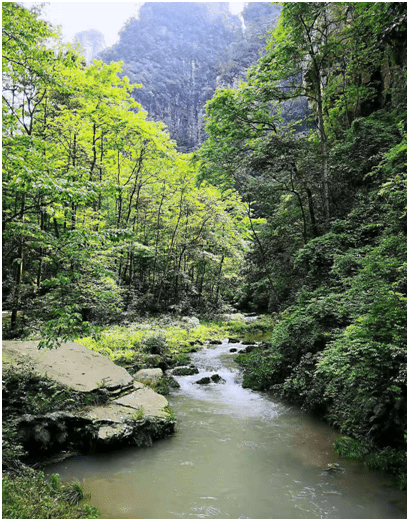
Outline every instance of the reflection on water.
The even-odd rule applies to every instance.
[[[85,479],[85,488],[92,493],[92,503],[99,509],[101,517],[109,519],[120,518],[233,518],[286,519],[305,518],[406,518],[404,494],[388,487],[377,473],[369,472],[362,464],[340,460],[332,453],[332,442],[339,435],[327,425],[301,412],[296,408],[286,406],[266,394],[243,389],[240,384],[240,374],[229,350],[237,345],[224,343],[214,348],[205,349],[192,355],[192,362],[198,366],[200,375],[177,377],[181,387],[168,398],[178,420],[178,431],[175,436],[155,443],[152,448],[126,448],[115,452],[72,459],[48,468],[49,473],[59,473],[62,479]],[[216,373],[226,380],[226,384],[197,385],[197,379]],[[327,470],[330,463],[340,464],[333,470]]]

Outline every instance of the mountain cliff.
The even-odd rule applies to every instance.
[[[241,19],[229,11],[228,3],[206,3],[188,2],[180,3],[152,2],[142,5],[139,19],[130,19],[121,31],[119,42],[112,47],[101,52],[97,57],[108,63],[120,60],[124,62],[124,73],[132,83],[142,84],[143,88],[134,90],[134,97],[148,112],[151,118],[165,122],[173,139],[175,139],[181,152],[188,152],[198,147],[205,139],[203,116],[205,103],[212,97],[217,87],[233,87],[244,77],[246,68],[256,61],[263,46],[263,40],[259,38],[274,24],[280,9],[265,2],[249,3],[243,13],[244,27]]]
[[[89,63],[106,47],[105,42],[104,35],[96,29],[82,31],[75,34],[75,41],[79,43],[83,54],[85,58],[87,63]]]

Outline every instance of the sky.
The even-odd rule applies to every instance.
[[[53,24],[61,26],[62,33],[63,37],[66,42],[73,42],[76,33],[85,30],[92,29],[96,29],[103,33],[105,38],[105,42],[108,47],[114,44],[119,39],[118,33],[128,19],[138,15],[138,11],[140,7],[145,2],[83,2],[79,1],[61,2],[53,2],[47,2],[44,11],[44,18]],[[230,10],[237,15],[243,8],[243,2],[229,2]],[[23,4],[28,7],[41,2],[26,2]]]

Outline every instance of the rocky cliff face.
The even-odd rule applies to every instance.
[[[245,69],[256,61],[264,45],[260,37],[274,24],[280,9],[275,6],[271,7],[267,2],[249,3],[243,14],[245,28],[239,17],[230,13],[227,3],[181,3],[153,2],[142,5],[139,20],[131,19],[120,32],[120,42],[97,56],[107,62],[122,60],[124,64],[124,74],[128,76],[132,83],[142,84],[144,88],[135,90],[134,97],[148,112],[151,119],[165,121],[172,138],[176,140],[180,152],[188,152],[198,147],[205,139],[203,116],[205,103],[212,97],[217,87],[234,87],[245,75]]]
[[[268,2],[256,2],[247,4],[242,13],[243,25],[240,32],[236,32],[235,37],[218,67],[218,74],[216,80],[216,88],[236,88],[240,82],[244,80],[246,76],[246,70],[256,62],[265,49],[267,33],[276,25],[281,9],[280,6],[272,5]]]
[[[89,63],[106,47],[105,42],[104,35],[100,32],[94,29],[83,31],[75,34],[75,41],[79,43],[81,47],[82,52],[85,58],[87,63]]]

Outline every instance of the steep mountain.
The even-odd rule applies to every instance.
[[[104,35],[96,29],[82,31],[75,34],[75,41],[79,43],[81,47],[82,52],[86,59],[86,62],[89,63],[106,47],[105,42]]]
[[[121,31],[119,42],[112,47],[101,52],[98,57],[108,63],[120,60],[124,62],[124,73],[134,84],[142,84],[143,88],[134,90],[134,97],[148,111],[151,118],[165,122],[180,151],[188,152],[198,147],[205,138],[203,117],[205,104],[213,95],[216,87],[231,87],[244,77],[245,69],[256,61],[263,46],[263,40],[259,38],[273,25],[280,9],[265,2],[249,3],[243,13],[244,27],[240,18],[229,11],[228,3],[205,3],[189,2],[183,3],[149,2],[142,6],[139,19],[130,19]]]
[[[245,79],[247,69],[256,62],[265,49],[267,33],[274,27],[281,10],[281,7],[277,5],[272,5],[268,2],[248,2],[242,13],[242,17],[243,21],[242,30],[236,33],[234,41],[230,45],[222,62],[219,64],[216,85],[219,88],[236,88],[240,82]]]

